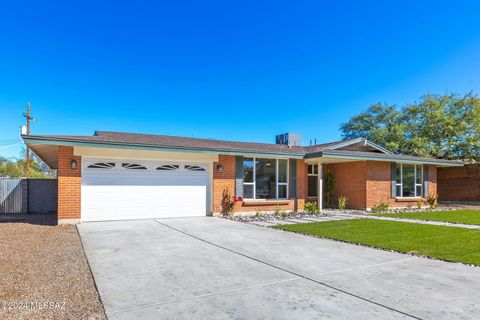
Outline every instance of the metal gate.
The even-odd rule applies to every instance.
[[[20,178],[16,179],[8,178],[0,178],[0,214],[5,213],[9,214],[12,213],[27,213],[27,208],[26,189],[26,181]]]

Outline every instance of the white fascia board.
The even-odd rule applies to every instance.
[[[367,145],[386,154],[393,154],[393,152],[364,138],[356,138],[358,139],[348,140],[350,141],[341,142],[325,148],[326,149],[335,150],[344,147],[362,142],[366,145]]]

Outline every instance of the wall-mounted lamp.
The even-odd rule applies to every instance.
[[[216,172],[218,173],[222,173],[224,172],[224,168],[222,164],[217,164],[216,167]]]
[[[75,160],[71,160],[71,169],[76,169],[77,167],[77,161]]]

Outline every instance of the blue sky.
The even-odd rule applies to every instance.
[[[0,156],[17,156],[20,150],[19,129],[25,120],[21,115],[28,100],[37,120],[32,126],[32,134],[67,134],[90,135],[95,130],[139,132],[221,139],[272,142],[276,133],[295,132],[302,134],[304,144],[316,137],[318,142],[340,139],[339,124],[374,103],[383,102],[402,105],[416,100],[425,93],[480,91],[480,25],[477,14],[480,10],[478,1],[294,1],[109,1],[54,2],[2,1],[0,13]]]

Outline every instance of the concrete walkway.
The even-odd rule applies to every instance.
[[[343,214],[339,213],[335,216],[343,216],[346,218],[364,218],[377,220],[394,221],[411,223],[420,224],[434,225],[443,226],[455,227],[459,228],[474,229],[480,230],[480,225],[472,225],[457,223],[453,223],[438,221],[433,221],[413,219],[399,218],[368,215],[361,215]]]
[[[83,223],[78,228],[108,319],[384,319],[476,319],[480,313],[480,268],[417,257],[301,235],[217,218],[189,218]]]
[[[279,225],[296,224],[316,222],[323,222],[341,220],[363,219],[367,219],[391,221],[405,222],[409,223],[445,226],[460,228],[480,230],[480,225],[472,225],[457,223],[452,223],[446,222],[411,219],[379,216],[354,214],[335,212],[328,212],[327,215],[313,218],[295,218],[275,219],[264,221],[252,221],[247,223],[250,224],[265,227],[269,227]]]

